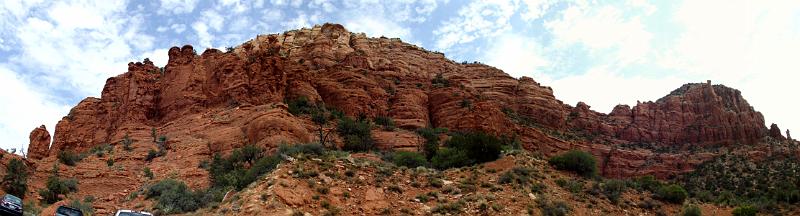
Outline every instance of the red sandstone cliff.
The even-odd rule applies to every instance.
[[[64,175],[78,177],[81,181],[79,193],[100,196],[110,188],[135,190],[145,182],[140,177],[142,167],[149,167],[160,177],[172,175],[185,180],[194,188],[207,185],[207,173],[197,165],[214,153],[250,144],[271,148],[281,143],[314,142],[316,126],[305,116],[294,116],[287,111],[284,100],[301,96],[337,108],[349,115],[388,116],[394,119],[400,129],[395,131],[375,131],[374,135],[379,147],[412,150],[421,142],[412,130],[427,126],[448,128],[452,130],[480,130],[502,135],[517,134],[524,148],[550,154],[574,148],[589,150],[601,160],[603,175],[616,177],[650,174],[665,177],[690,170],[695,165],[715,156],[707,153],[660,153],[650,150],[621,148],[620,143],[649,143],[664,146],[750,145],[768,136],[763,117],[742,98],[739,91],[721,85],[687,84],[655,102],[640,103],[633,107],[619,105],[609,115],[592,111],[588,105],[580,103],[575,107],[564,104],[553,96],[553,90],[527,77],[516,79],[496,68],[481,64],[460,64],[434,53],[396,39],[368,38],[363,34],[350,33],[340,25],[328,24],[310,29],[295,30],[276,35],[261,35],[227,52],[210,49],[199,55],[190,45],[170,48],[168,64],[162,70],[149,61],[130,63],[127,72],[108,79],[100,98],[86,98],[56,125],[52,147],[47,145],[49,136],[44,128],[34,130],[31,134],[30,158],[38,161],[32,187],[41,189],[58,152],[68,150],[81,152],[102,144],[118,145],[126,134],[132,138],[134,150],[130,152],[118,150],[112,155],[92,157],[74,168],[60,168]],[[159,136],[167,136],[170,148],[167,155],[148,163],[143,160],[148,150],[154,148],[152,129]],[[122,203],[115,193],[100,198],[109,207]],[[109,171],[104,162],[110,156],[123,168]],[[438,75],[447,82],[432,82]]]

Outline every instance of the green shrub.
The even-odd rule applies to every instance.
[[[430,160],[435,156],[439,148],[439,134],[446,132],[446,129],[442,128],[421,128],[417,130],[418,134],[426,140],[423,147],[423,152],[427,159]]]
[[[464,98],[466,99],[462,99],[462,101],[460,103],[460,107],[463,108],[471,108],[472,106],[471,100]]]
[[[154,177],[154,175],[150,168],[146,167],[143,170],[144,176],[148,178],[149,179],[153,179]]]
[[[70,150],[66,150],[59,152],[57,157],[61,163],[70,166],[75,166],[78,161],[82,160],[82,159],[81,155],[77,154]]]
[[[185,183],[172,179],[165,179],[154,184],[147,188],[145,195],[148,200],[152,198],[156,200],[156,207],[168,214],[173,214],[194,211],[202,206],[201,199],[202,193],[191,191]]]
[[[321,144],[315,143],[309,143],[307,144],[299,144],[291,145],[283,144],[279,145],[278,152],[279,154],[283,154],[291,156],[295,156],[299,154],[312,155],[321,155],[325,152],[325,148]]]
[[[303,96],[300,97],[292,99],[285,101],[288,106],[288,111],[295,116],[303,114],[310,114],[316,107],[313,103],[309,101],[307,97]]]
[[[234,150],[228,157],[223,157],[219,154],[215,154],[209,166],[209,177],[213,186],[222,188],[229,187],[234,187],[239,190],[242,189],[254,181],[260,176],[274,169],[281,160],[277,155],[265,156],[260,148],[253,146],[246,146],[246,147]]]
[[[374,118],[374,120],[375,124],[383,126],[383,129],[387,131],[393,131],[395,128],[395,123],[392,118],[391,118],[387,116],[378,116]]]
[[[452,134],[451,138],[446,143],[447,147],[452,148],[465,150],[468,157],[474,159],[473,163],[482,163],[496,160],[500,156],[502,145],[501,141],[497,137],[481,132],[470,132],[466,133],[460,133]],[[471,165],[472,163],[466,164]]]
[[[115,161],[114,160],[113,158],[109,158],[106,160],[107,166],[111,167],[113,166]]]
[[[665,201],[677,204],[684,203],[682,202],[686,199],[688,195],[684,188],[679,185],[675,184],[671,184],[663,186],[658,190],[656,194],[656,198]]]
[[[28,174],[27,167],[24,162],[18,159],[12,158],[6,166],[6,174],[3,178],[2,183],[2,187],[5,192],[17,196],[23,199],[27,191],[27,184]]]
[[[571,150],[563,154],[556,156],[550,158],[549,163],[559,170],[563,170],[572,171],[577,173],[585,177],[590,177],[595,175],[597,171],[596,159],[590,154],[586,152],[582,151],[575,150]]]
[[[112,146],[108,144],[104,144],[96,146],[95,146],[90,149],[88,153],[93,154],[97,156],[98,157],[102,157],[107,153],[111,153],[113,150],[113,146]]]
[[[54,203],[60,200],[60,195],[65,195],[71,192],[77,191],[77,180],[73,178],[71,179],[62,180],[58,175],[58,170],[57,166],[54,166],[52,175],[48,177],[45,188],[39,190],[38,193],[43,199],[44,202],[50,204]]]
[[[543,198],[537,200],[539,206],[541,210],[542,215],[545,216],[563,216],[568,215],[571,211],[571,209],[565,202],[561,201],[552,201],[552,202],[547,199]]]
[[[431,82],[434,87],[449,87],[450,85],[450,81],[443,77],[443,74],[439,73],[432,79],[432,81]]]
[[[758,210],[755,207],[747,205],[743,205],[736,208],[732,211],[732,215],[735,216],[753,216],[757,215]]]
[[[525,186],[531,183],[530,177],[532,176],[532,169],[515,167],[513,169],[506,172],[499,177],[498,183],[503,184],[516,184]]]
[[[84,215],[94,215],[95,210],[92,204],[92,202],[87,200],[83,201],[76,199],[71,201],[68,205],[70,207],[75,208],[81,210]]]
[[[617,204],[622,194],[625,190],[626,189],[625,182],[620,180],[606,180],[606,181],[602,183],[601,188],[603,193],[612,203]]]
[[[399,152],[394,153],[393,158],[392,158],[394,163],[398,166],[405,166],[410,168],[414,168],[418,167],[423,166],[423,167],[428,165],[428,163],[424,156],[418,153],[414,152],[399,151]]]
[[[431,159],[431,165],[436,168],[444,170],[450,168],[467,166],[475,163],[475,161],[469,157],[466,151],[461,149],[447,148],[438,149],[438,153]]]
[[[584,183],[580,181],[575,180],[559,179],[558,179],[554,181],[557,185],[574,194],[576,194],[584,190]]]
[[[371,136],[371,127],[370,123],[365,120],[354,120],[348,117],[342,117],[339,121],[337,131],[344,139],[344,150],[353,151],[369,151],[374,149],[374,142]]]
[[[683,210],[681,214],[683,216],[702,216],[702,214],[701,210],[698,206],[694,205],[687,205]]]
[[[121,142],[123,146],[123,149],[127,151],[131,151],[134,149],[131,146],[132,142],[133,144],[133,139],[132,141],[127,133],[126,133]]]
[[[662,183],[653,176],[651,175],[646,175],[648,176],[644,176],[636,178],[633,182],[634,186],[638,189],[645,190],[653,192],[656,192],[662,185]]]
[[[151,162],[154,159],[158,157],[160,157],[166,154],[166,152],[162,150],[158,150],[150,149],[145,159],[147,162]]]

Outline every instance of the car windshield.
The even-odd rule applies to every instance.
[[[82,212],[81,212],[78,210],[61,207],[60,206],[57,210],[55,215],[58,216],[83,216]]]
[[[16,204],[21,204],[21,199],[15,196],[11,195],[6,195],[5,198],[5,200]]]
[[[133,212],[121,212],[117,215],[120,216],[150,216],[145,214]]]

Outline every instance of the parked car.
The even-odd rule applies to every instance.
[[[118,210],[115,215],[116,216],[152,216],[152,214],[147,212],[138,211],[128,210]]]
[[[55,216],[83,216],[83,214],[81,210],[74,208],[66,206],[59,206],[56,211]]]
[[[4,194],[0,203],[0,213],[3,215],[16,216],[20,216],[23,214],[22,201],[21,199],[13,195],[9,194]]]

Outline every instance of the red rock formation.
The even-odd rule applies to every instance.
[[[769,132],[769,136],[777,140],[782,141],[786,138],[781,134],[781,131],[777,124],[774,123],[770,125]]]
[[[669,145],[682,145],[745,144],[758,142],[767,134],[762,114],[756,111],[741,97],[741,93],[737,90],[720,85],[714,85],[708,84],[687,84],[675,90],[668,95],[654,102],[639,103],[632,108],[622,105],[616,106],[609,115],[595,114],[588,118],[573,118],[570,122],[572,130],[586,130],[629,142],[655,143]],[[589,113],[577,107],[572,113]]]
[[[84,151],[101,144],[119,145],[127,134],[132,142],[132,152],[116,151],[113,157],[126,167],[136,168],[106,172],[105,158],[88,158],[86,164],[72,169],[61,168],[65,175],[79,177],[82,185],[96,184],[108,188],[138,189],[147,182],[135,177],[141,174],[139,167],[149,166],[160,177],[174,174],[195,188],[207,185],[207,173],[197,166],[216,152],[226,152],[243,145],[254,144],[271,149],[282,143],[315,142],[317,127],[307,116],[295,116],[289,113],[283,101],[301,96],[337,109],[349,115],[388,116],[394,119],[399,129],[391,132],[373,130],[376,143],[383,149],[413,150],[421,141],[413,131],[422,127],[444,127],[454,131],[480,130],[499,135],[517,135],[525,148],[550,155],[570,149],[583,149],[591,152],[602,161],[601,171],[607,176],[620,177],[651,174],[664,178],[687,170],[714,155],[661,153],[619,148],[622,143],[643,142],[669,146],[679,145],[748,144],[759,141],[767,134],[762,115],[754,110],[741,96],[740,91],[719,85],[687,84],[655,102],[640,103],[633,107],[619,105],[608,115],[593,111],[584,102],[572,107],[556,99],[552,90],[527,77],[516,79],[496,68],[481,64],[460,64],[447,59],[440,53],[430,52],[397,39],[373,38],[348,32],[341,25],[328,24],[308,29],[295,30],[275,35],[261,35],[227,52],[210,49],[198,55],[190,45],[170,48],[168,65],[160,69],[146,59],[142,62],[130,63],[127,72],[108,79],[100,97],[84,99],[56,125],[53,144],[50,148],[35,147],[36,157],[43,157],[39,170],[45,170],[58,161],[53,156],[64,150]],[[166,136],[170,145],[168,154],[149,163],[142,161],[148,151],[154,148],[152,130],[159,136]],[[125,201],[110,192],[94,188],[80,188],[79,195],[107,195],[100,207],[108,207]],[[31,191],[44,187],[47,172],[40,172],[32,177]],[[440,74],[442,80],[431,82]],[[341,142],[335,135],[331,140]]]
[[[27,158],[37,160],[48,156],[48,153],[51,141],[51,137],[45,126],[42,125],[32,130],[29,136],[30,142],[28,146]]]

